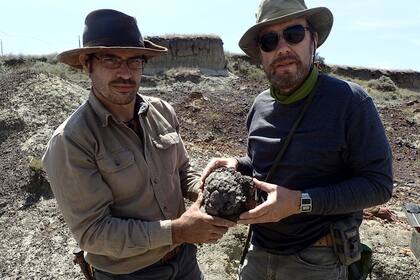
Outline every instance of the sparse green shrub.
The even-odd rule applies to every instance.
[[[26,61],[24,57],[20,56],[12,56],[10,57],[6,57],[3,61],[3,63],[5,66],[12,67],[20,65],[24,65]]]
[[[230,57],[228,55],[227,59],[228,63],[227,64],[227,68],[230,72],[243,77],[248,78],[254,81],[261,82],[266,81],[266,76],[263,70],[259,67],[243,59]]]
[[[61,63],[52,64],[47,62],[39,61],[35,61],[32,67],[32,69],[39,73],[44,73],[58,76],[65,79],[67,77],[73,72],[77,71],[66,65]]]
[[[395,83],[394,83],[390,77],[382,75],[379,79],[371,80],[368,82],[368,86],[371,88],[381,91],[388,92],[395,92],[399,89],[398,88]]]
[[[220,122],[221,118],[221,116],[219,112],[212,112],[210,116],[211,121],[214,123]]]
[[[38,158],[30,157],[29,160],[29,170],[30,180],[28,184],[26,185],[25,190],[36,197],[44,196],[45,197],[52,197],[52,192],[50,186],[46,178],[46,174],[42,166],[42,160]]]

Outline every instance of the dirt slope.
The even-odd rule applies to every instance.
[[[52,196],[44,184],[41,171],[30,171],[29,164],[32,158],[39,159],[52,132],[86,97],[87,82],[75,74],[54,74],[30,67],[5,67],[0,64],[0,231],[2,237],[0,241],[0,279],[83,279],[78,270],[71,262],[71,252],[75,244],[64,222]],[[258,69],[247,69],[248,65],[244,62],[230,61],[230,69],[235,73],[225,77],[206,77],[195,71],[173,71],[161,76],[144,77],[141,93],[160,97],[172,103],[176,109],[182,128],[181,132],[195,168],[201,169],[212,156],[237,156],[245,153],[246,135],[244,120],[254,97],[266,86]],[[395,161],[395,190],[393,198],[385,205],[397,215],[393,222],[374,217],[365,221],[362,227],[363,240],[371,242],[375,251],[374,257],[375,265],[373,279],[416,279],[420,272],[420,265],[408,248],[411,232],[401,211],[401,204],[408,201],[420,203],[419,187],[420,111],[420,93],[400,90],[396,98],[388,101],[383,95],[396,93],[382,93],[371,90],[383,118],[393,150]],[[230,230],[217,244],[199,245],[199,259],[208,279],[234,279],[238,261],[246,231],[243,225]]]

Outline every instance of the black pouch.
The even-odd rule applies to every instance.
[[[368,245],[361,243],[361,256],[360,260],[352,264],[348,267],[348,279],[351,280],[364,280],[368,278],[368,276],[371,280],[371,273],[373,269],[373,258],[372,260],[373,251]]]
[[[332,236],[334,250],[337,255],[339,260],[341,264],[348,266],[360,260],[361,256],[361,247],[359,231],[359,225],[356,220],[356,219],[352,217],[341,219],[335,222],[331,226],[331,238]]]

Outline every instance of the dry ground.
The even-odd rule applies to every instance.
[[[87,80],[77,73],[69,73],[61,69],[45,72],[50,66],[39,63],[37,67],[17,66],[11,68],[0,66],[0,237],[0,279],[83,279],[78,270],[71,262],[71,252],[75,244],[49,191],[40,171],[30,171],[29,164],[32,158],[39,159],[52,132],[82,101],[86,95]],[[142,94],[158,96],[172,103],[176,109],[182,128],[181,132],[195,168],[201,169],[212,156],[237,156],[245,153],[246,135],[244,120],[253,99],[266,85],[261,79],[261,71],[249,68],[246,62],[232,61],[229,66],[234,73],[226,77],[206,77],[195,71],[175,71],[159,77],[145,77]],[[374,217],[363,222],[362,229],[363,240],[371,243],[374,249],[375,266],[373,279],[417,279],[420,274],[420,265],[408,248],[411,231],[401,210],[402,202],[420,202],[419,158],[420,142],[420,93],[401,89],[397,92],[381,92],[369,89],[381,113],[393,150],[395,161],[395,189],[393,197],[386,205],[397,216],[393,222]],[[232,229],[216,244],[199,246],[199,260],[209,279],[234,279],[238,261],[246,231],[245,227],[239,226]],[[366,86],[366,82],[358,81]]]

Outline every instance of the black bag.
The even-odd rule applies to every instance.
[[[336,222],[331,225],[331,234],[333,241],[333,247],[341,264],[348,266],[348,280],[364,280],[370,278],[373,267],[372,255],[373,253],[372,249],[367,245],[360,242],[359,224],[353,216],[336,221]]]
[[[348,217],[340,219],[332,224],[330,230],[334,250],[341,264],[348,266],[353,263],[360,260],[361,256],[361,251],[359,229],[359,224],[353,216]]]
[[[368,278],[371,279],[371,275],[373,268],[373,261],[372,257],[373,253],[372,249],[367,245],[362,243],[360,244],[361,248],[361,256],[360,260],[356,261],[357,262],[351,264],[348,268],[348,279],[351,280],[364,280]]]

